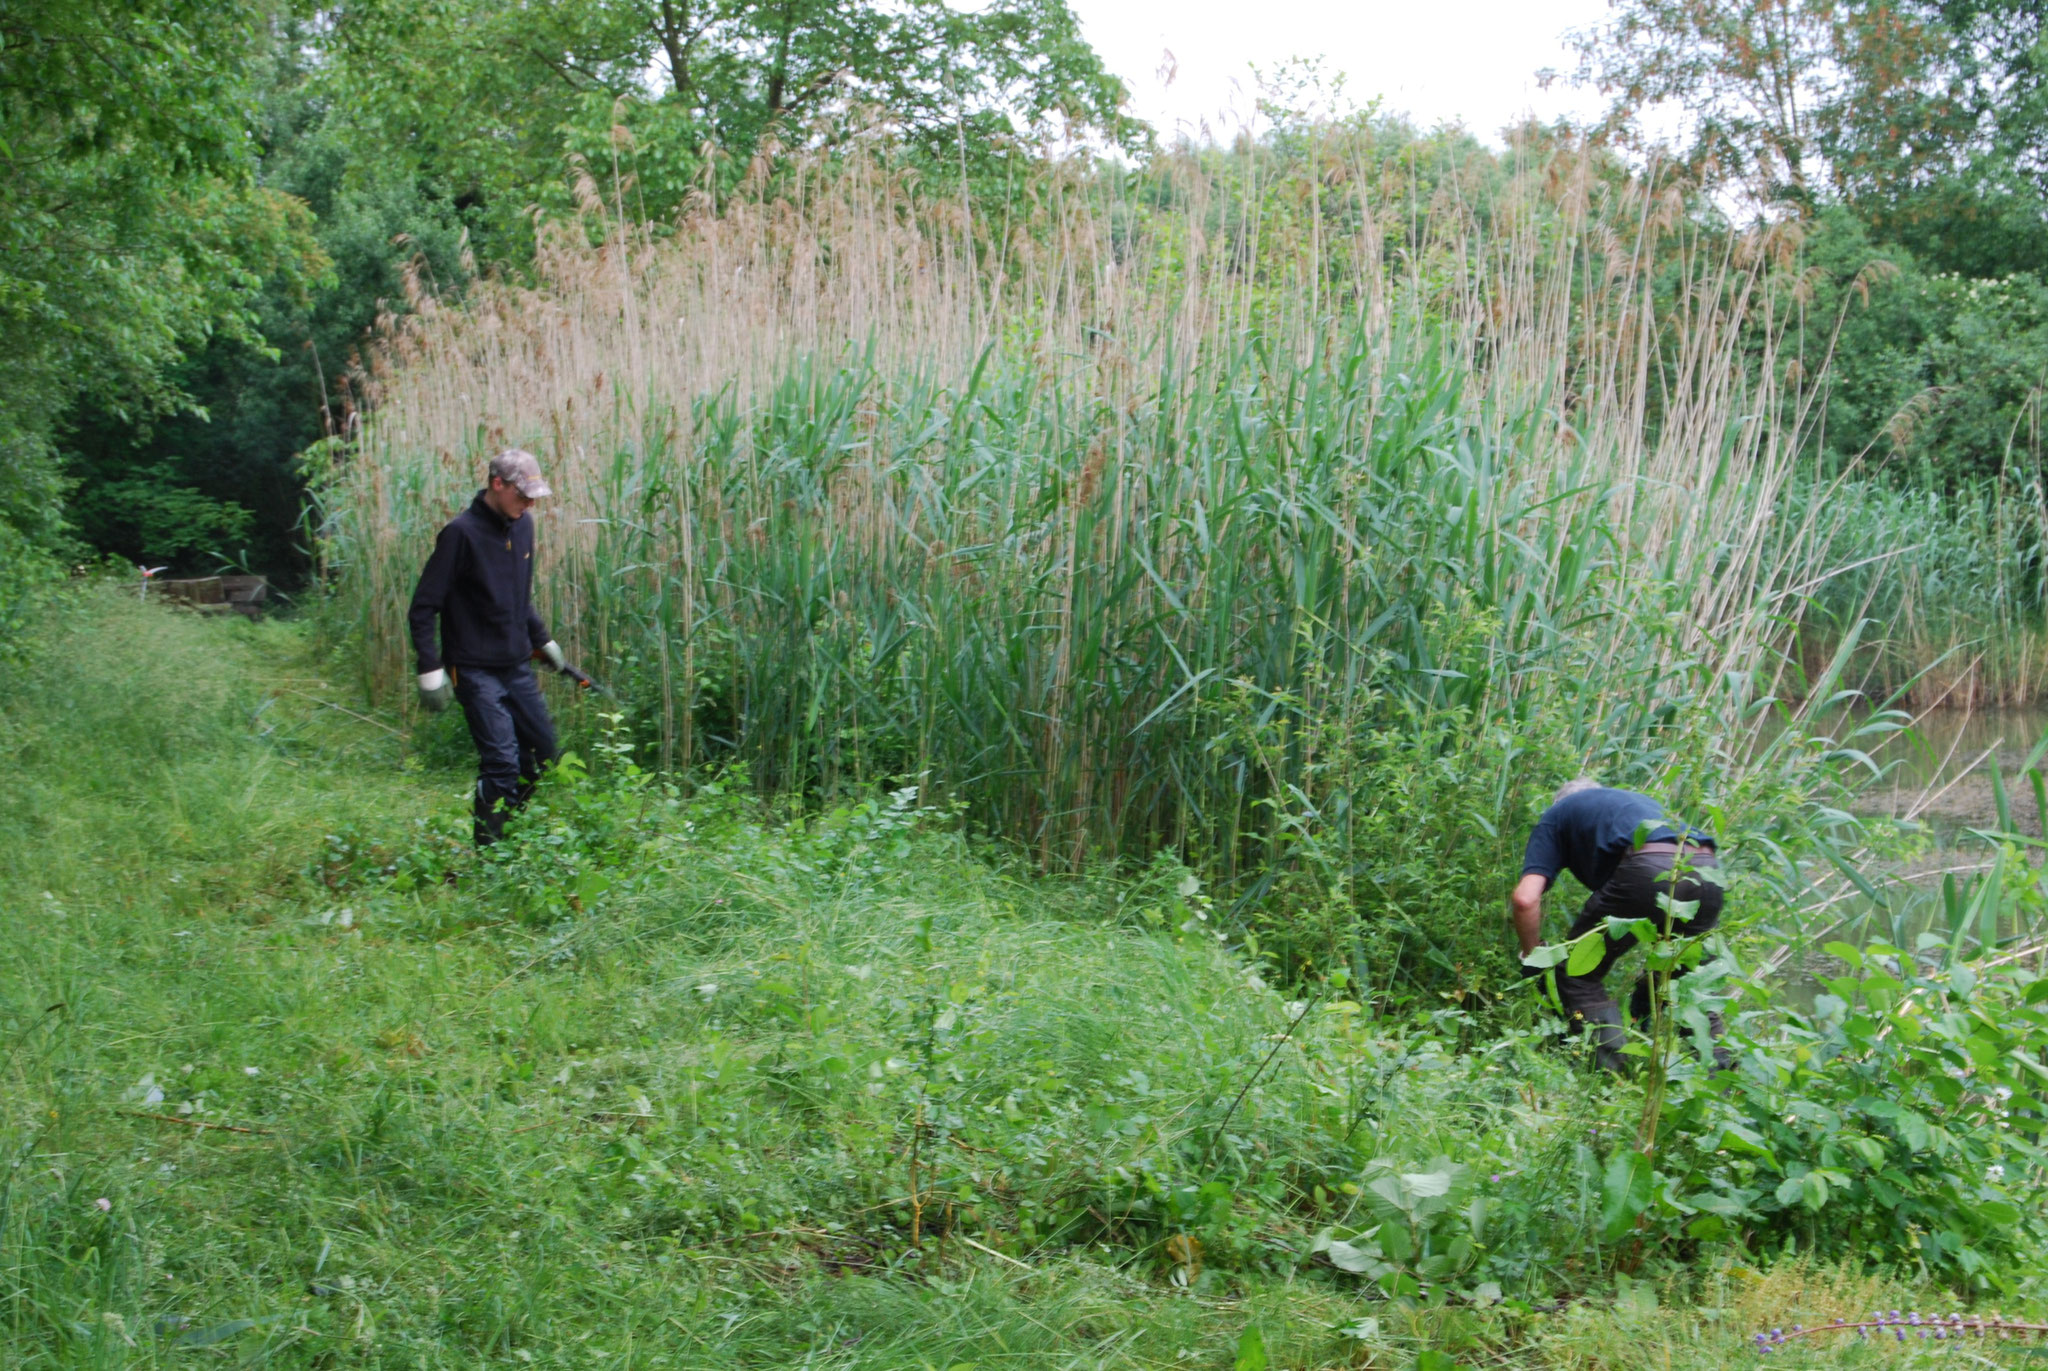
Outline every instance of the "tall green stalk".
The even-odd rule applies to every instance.
[[[687,225],[674,241],[558,239],[543,256],[540,289],[495,288],[394,338],[379,410],[322,486],[335,590],[381,689],[404,679],[401,604],[414,565],[497,444],[534,446],[563,496],[544,516],[542,588],[556,633],[596,651],[668,763],[745,766],[760,786],[802,796],[913,782],[1057,870],[1171,849],[1196,866],[1291,963],[1409,965],[1439,983],[1479,984],[1486,940],[1443,928],[1492,886],[1549,786],[1576,770],[1661,789],[1678,805],[1727,804],[1742,793],[1767,699],[1799,691],[1793,636],[1806,595],[1829,578],[1831,512],[1780,504],[1802,460],[1815,391],[1772,362],[1781,321],[1763,306],[1797,282],[1768,235],[1738,252],[1689,251],[1683,311],[1648,314],[1647,276],[1689,230],[1586,192],[1584,166],[1565,158],[1494,206],[1490,226],[1387,252],[1361,191],[1329,192],[1303,233],[1279,222],[1212,240],[1200,168],[1163,204],[1065,197],[992,267],[970,249],[987,227],[855,172],[811,187],[804,202],[740,203]]]

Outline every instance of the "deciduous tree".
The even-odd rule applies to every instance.
[[[256,184],[246,61],[264,37],[269,12],[248,0],[127,0],[120,4],[51,0],[8,0],[0,9],[0,173],[8,187],[0,206],[0,519],[49,542],[60,537],[62,490],[51,437],[60,418],[80,397],[93,396],[116,412],[140,418],[177,409],[181,399],[169,373],[184,349],[216,332],[250,333],[249,303],[267,276],[305,281],[322,270],[303,205]]]
[[[2048,246],[2048,24],[2038,0],[1615,0],[1612,20],[1574,35],[1581,58],[1575,78],[1600,90],[1610,101],[1599,132],[1619,144],[1643,152],[1661,144],[1707,181],[1740,187],[1755,206],[1788,200],[1810,209],[1826,199],[1847,203],[1883,236],[1905,241],[1931,265],[1984,277],[2037,268]]]
[[[350,115],[385,148],[445,182],[496,253],[513,249],[518,218],[531,203],[569,204],[566,156],[581,153],[607,183],[615,150],[635,185],[628,212],[665,218],[703,178],[702,152],[715,144],[742,166],[771,129],[785,141],[829,135],[835,120],[862,125],[873,110],[940,169],[983,166],[1021,131],[1059,124],[1136,146],[1141,129],[1121,122],[1122,87],[1085,42],[1066,0],[1001,0],[970,10],[931,0],[542,0],[512,8],[487,0],[347,0],[331,13],[335,87]]]

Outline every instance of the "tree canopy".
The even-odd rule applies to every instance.
[[[1100,174],[1142,201],[1152,133],[1125,115],[1123,85],[1087,43],[1066,0],[528,0],[515,6],[468,0],[0,0],[0,361],[0,526],[45,547],[199,566],[237,559],[288,577],[301,566],[299,454],[348,421],[349,378],[379,317],[403,312],[416,286],[453,299],[477,270],[521,273],[534,247],[534,218],[574,216],[592,197],[657,232],[697,195],[728,196],[752,166],[879,145],[931,183],[1009,184],[1013,171],[1076,147],[1122,152]],[[1931,480],[1997,472],[2048,379],[2043,270],[2048,254],[2048,24],[2034,0],[1616,0],[1611,20],[1579,35],[1577,78],[1604,91],[1611,174],[1626,179],[1654,155],[1708,188],[1737,188],[1754,211],[1805,219],[1819,302],[1857,300],[1841,339],[1827,444],[1846,458],[1886,435]],[[1452,203],[1481,218],[1512,163],[1462,134],[1422,135],[1372,104],[1344,121],[1293,110],[1285,71],[1267,94],[1261,156],[1324,158],[1326,176],[1377,175],[1411,220],[1453,183]],[[1515,157],[1571,131],[1521,129]],[[1864,306],[1873,255],[1895,267]],[[1212,206],[1215,233],[1240,231],[1225,208]]]
[[[250,303],[267,278],[304,289],[325,271],[304,205],[258,184],[246,68],[268,34],[266,11],[234,0],[140,0],[115,6],[56,0],[10,0],[0,11],[0,170],[9,186],[0,220],[0,520],[47,538],[57,534],[64,486],[54,456],[53,435],[65,412],[84,400],[141,423],[187,403],[170,375],[181,358],[215,334],[255,340]]]
[[[1599,134],[1642,153],[1669,142],[1658,115],[1675,115],[1682,125],[1672,152],[1703,180],[1738,185],[1757,205],[1787,200],[1807,210],[1836,199],[1942,268],[1987,276],[2037,268],[2048,248],[2048,63],[2042,8],[2029,0],[1618,0],[1612,20],[1574,36],[1581,60],[1576,76],[1610,100]]]
[[[342,414],[347,369],[378,314],[404,308],[409,273],[445,295],[459,293],[474,260],[516,272],[533,245],[532,210],[574,213],[581,169],[618,195],[626,213],[655,223],[674,215],[693,190],[731,185],[756,153],[778,144],[820,147],[882,127],[932,174],[984,175],[1045,137],[1071,134],[1138,149],[1147,131],[1121,119],[1122,86],[1087,45],[1065,0],[1002,0],[967,11],[933,0],[886,3],[821,0],[547,0],[511,7],[475,0],[351,0],[306,9],[270,0],[6,0],[0,7],[0,161],[10,180],[0,238],[0,521],[42,542],[191,565],[241,558],[289,572],[302,490],[295,459]]]
[[[607,184],[616,155],[634,184],[634,214],[667,218],[705,178],[705,154],[715,148],[741,167],[772,131],[784,145],[830,138],[883,123],[940,170],[966,159],[978,168],[1034,130],[1071,129],[1136,147],[1142,130],[1122,118],[1123,87],[1085,42],[1066,0],[1003,0],[969,11],[937,0],[879,3],[867,0],[546,0],[511,8],[486,0],[349,0],[329,13],[332,87],[353,122],[381,151],[445,187],[495,251],[508,248],[523,212],[534,203],[573,207],[563,159],[581,155]]]

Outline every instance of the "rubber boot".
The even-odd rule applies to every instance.
[[[1602,1069],[1621,1076],[1632,1075],[1632,1064],[1622,1050],[1627,1043],[1622,1014],[1618,1007],[1610,1005],[1589,1008],[1580,1015],[1593,1048],[1596,1064]]]
[[[473,842],[478,849],[490,846],[501,838],[509,807],[504,797],[489,793],[482,782],[478,782],[474,792],[473,811]]]

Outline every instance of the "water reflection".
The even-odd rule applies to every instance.
[[[1857,812],[1912,820],[1923,826],[1924,839],[1902,856],[1863,852],[1852,864],[1880,898],[1872,900],[1856,885],[1818,868],[1813,898],[1796,926],[1773,930],[1784,940],[1765,960],[1784,975],[1779,989],[1791,1004],[1809,1005],[1819,977],[1840,971],[1820,949],[1832,938],[1858,945],[1875,938],[1910,950],[1921,950],[1925,936],[1975,949],[1988,941],[1991,954],[2009,957],[2040,955],[2044,931],[2009,903],[1993,906],[1987,927],[1978,895],[1997,857],[1997,848],[1968,830],[2002,830],[1998,793],[2002,782],[2010,831],[2039,838],[2043,832],[2044,790],[2026,770],[2048,730],[2048,708],[1932,711],[1900,733],[1849,743],[1869,751],[1884,773],[1856,797]],[[1859,722],[1846,716],[1829,734],[1846,742]],[[2016,859],[2039,865],[2039,852],[2022,849]],[[2035,765],[2048,774],[2048,751]]]
[[[1862,812],[1918,819],[1945,836],[1966,828],[1990,829],[1999,827],[1997,789],[1989,759],[1996,757],[2014,830],[2036,837],[2044,832],[2036,787],[2021,769],[2048,731],[2048,709],[1936,710],[1920,719],[1911,730],[1891,738],[1874,756],[1887,775],[1864,790],[1856,807]]]

